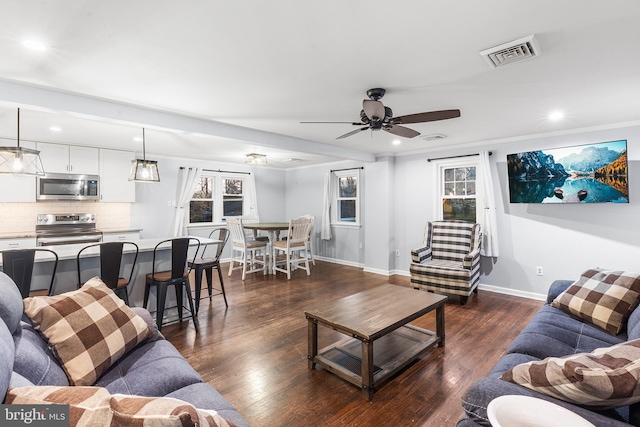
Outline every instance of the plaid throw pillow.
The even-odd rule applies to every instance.
[[[121,395],[112,395],[105,389],[100,387],[82,386],[63,387],[53,386],[28,386],[8,389],[5,404],[69,404],[69,425],[74,427],[119,426],[190,427],[196,426],[219,427],[231,427],[231,425],[215,411],[198,409],[186,402],[177,399],[162,397],[157,398],[149,397]]]
[[[601,409],[605,409],[629,405],[640,401],[639,379],[640,375],[640,338],[609,347],[597,349],[590,353],[581,353],[559,358],[551,357],[543,360],[520,364],[505,372],[500,378],[570,403]]]
[[[640,282],[639,273],[635,273],[620,271],[610,271],[599,269],[590,269],[583,273],[580,278],[554,300],[550,305],[568,313],[574,315],[599,327],[614,335],[621,332],[626,321],[634,309],[638,306],[640,293]]]
[[[120,358],[152,334],[145,320],[134,312],[96,276],[78,290],[51,297],[33,297],[24,299],[24,312],[30,319],[35,329],[39,331],[49,343],[68,377],[71,385],[90,385]]]

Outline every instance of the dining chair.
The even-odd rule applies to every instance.
[[[253,230],[243,229],[248,238],[258,241],[264,241],[269,242],[270,239],[268,235],[264,235],[260,234],[258,230]],[[237,218],[242,219],[243,226],[245,224],[254,224],[260,222],[259,217],[254,215],[244,215]]]
[[[128,287],[132,281],[139,251],[138,245],[132,242],[126,242],[106,242],[93,244],[86,246],[79,251],[76,257],[77,265],[78,287],[79,289],[85,281],[82,277],[82,266],[83,252],[86,256],[86,251],[97,247],[99,250],[99,271],[98,275],[105,284],[129,306]],[[130,249],[134,255],[128,278],[121,277],[121,270],[123,255],[125,248]],[[85,255],[84,267],[89,263],[88,259]],[[91,269],[85,268],[86,271]],[[85,279],[90,279],[90,276]]]
[[[183,316],[183,295],[185,292],[189,304],[189,308],[196,332],[198,328],[189,280],[190,270],[188,259],[188,252],[191,241],[197,242],[196,251],[194,255],[194,260],[200,248],[200,242],[197,238],[191,237],[181,237],[161,241],[154,247],[152,263],[152,272],[146,275],[143,307],[147,309],[151,286],[156,286],[156,323],[160,332],[162,328],[164,315],[167,289],[170,285],[175,287],[177,307],[180,322]],[[158,252],[170,250],[171,258],[171,270],[160,270],[161,261]]]
[[[205,272],[207,279],[208,297],[210,301],[214,295],[223,295],[225,306],[228,307],[220,263],[220,258],[224,248],[229,238],[229,229],[226,227],[218,227],[213,229],[209,235],[209,239],[216,240],[216,243],[204,244],[200,257],[196,257],[189,263],[189,267],[195,271],[195,306],[196,314],[198,313],[201,298],[202,278],[203,271]],[[213,269],[217,269],[220,283],[220,289],[213,288],[212,273]],[[209,247],[215,247],[215,253],[211,256],[206,256],[206,252]],[[213,295],[212,290],[217,292]]]
[[[311,215],[302,215],[302,217],[307,218],[311,220],[311,223],[308,230],[307,249],[308,253],[313,265],[315,266],[315,260],[313,251],[312,236],[313,230],[315,223],[315,216]]]
[[[287,274],[287,278],[291,279],[291,271],[300,268],[304,269],[310,276],[309,257],[307,247],[309,236],[309,229],[311,225],[311,219],[303,217],[290,220],[287,239],[273,242],[273,274],[279,271]],[[281,268],[277,265],[284,263],[286,268]],[[284,257],[278,257],[278,253],[284,253]],[[304,263],[304,267],[300,266]]]
[[[268,262],[267,255],[268,241],[257,240],[249,238],[246,234],[243,225],[243,219],[236,217],[227,217],[227,224],[231,234],[232,246],[232,250],[228,276],[231,276],[234,269],[242,268],[242,280],[245,280],[246,274],[262,271],[265,276],[267,272]],[[260,253],[262,255],[262,259],[257,258]],[[234,268],[234,263],[241,264]],[[257,265],[262,265],[262,268],[258,268]]]
[[[54,295],[54,281],[59,259],[57,253],[53,250],[37,248],[31,249],[20,249],[1,251],[3,272],[9,276],[14,282],[20,291],[23,298],[29,297],[34,268],[35,256],[37,252],[46,253],[53,255],[53,268],[51,274],[51,279],[47,293],[49,296]]]

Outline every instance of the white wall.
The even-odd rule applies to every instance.
[[[640,126],[566,135],[531,139],[508,143],[487,143],[485,148],[493,152],[491,159],[497,208],[497,216],[500,256],[493,260],[484,258],[481,267],[481,286],[503,288],[517,295],[539,296],[545,294],[551,281],[561,278],[574,279],[584,270],[594,267],[640,271],[640,185],[636,185],[640,176]],[[506,155],[518,152],[616,140],[628,139],[630,204],[509,204],[506,162]],[[397,157],[396,162],[396,178],[394,203],[396,207],[396,239],[402,255],[397,267],[399,273],[407,274],[410,261],[410,250],[421,245],[425,223],[433,219],[433,166],[425,159],[449,155],[476,153],[480,148],[471,148],[464,151],[433,153],[426,155]],[[544,276],[536,276],[536,266],[544,267]]]
[[[136,201],[132,207],[132,228],[142,228],[141,237],[145,238],[168,237],[175,209],[167,202],[176,200],[176,196],[178,172],[180,167],[200,167],[205,169],[255,173],[256,177],[257,196],[260,219],[266,221],[272,221],[281,220],[285,213],[285,189],[284,179],[286,174],[282,171],[273,169],[215,162],[200,161],[193,159],[165,158],[153,158],[158,161],[161,181],[157,183],[136,183]],[[208,236],[210,228],[192,228],[189,233],[198,236]]]
[[[306,214],[310,214],[316,216],[316,223],[313,242],[314,253],[317,257],[333,260],[338,260],[346,265],[362,266],[364,262],[365,246],[364,237],[364,228],[340,228],[336,227],[332,229],[333,236],[329,242],[320,239],[325,174],[330,170],[365,166],[365,171],[361,176],[363,181],[360,190],[366,195],[366,165],[358,162],[340,162],[320,166],[304,167],[288,170],[286,174],[286,208],[284,216],[285,220]],[[363,249],[358,248],[362,241]]]

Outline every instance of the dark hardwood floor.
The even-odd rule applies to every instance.
[[[377,390],[371,403],[364,400],[360,390],[321,368],[312,371],[307,368],[307,322],[303,312],[318,303],[325,303],[385,283],[409,286],[409,278],[400,276],[387,277],[364,272],[359,268],[318,261],[309,277],[302,271],[296,271],[289,282],[282,273],[275,277],[251,273],[243,283],[238,271],[229,278],[223,268],[229,308],[225,309],[222,296],[202,300],[199,315],[199,333],[195,332],[191,321],[165,326],[163,333],[203,377],[233,404],[253,426],[453,426],[462,414],[460,397],[471,383],[488,372],[517,334],[541,306],[542,302],[482,291],[463,307],[453,298],[445,305],[446,346],[435,350],[411,365]],[[319,326],[320,348],[345,336]],[[412,323],[435,331],[435,313],[430,313]]]

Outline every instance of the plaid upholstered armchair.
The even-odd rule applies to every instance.
[[[481,233],[479,224],[453,220],[451,221],[436,221],[427,223],[424,236],[423,247],[411,251],[412,261],[410,268],[411,284],[415,289],[423,289],[428,291],[460,296],[460,302],[464,305],[472,292],[477,293],[480,273],[479,269]]]

